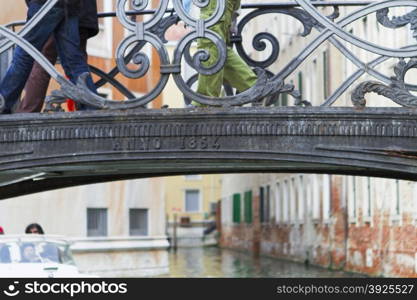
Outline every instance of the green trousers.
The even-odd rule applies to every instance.
[[[236,88],[238,92],[243,92],[256,84],[257,77],[250,67],[234,52],[230,45],[230,28],[234,11],[240,8],[240,0],[218,0],[226,2],[226,10],[221,20],[216,24],[208,29],[210,29],[220,35],[227,45],[227,57],[224,67],[217,73],[213,75],[199,75],[197,92],[204,95],[214,97],[220,97],[221,89],[223,82],[229,83],[232,87]],[[215,45],[207,39],[200,39],[198,42],[198,49],[206,49],[210,54],[210,59],[202,64],[207,67],[212,65],[217,61],[219,54]],[[216,0],[211,0],[209,5],[206,7],[201,9],[201,18],[206,19],[213,14],[216,6]]]

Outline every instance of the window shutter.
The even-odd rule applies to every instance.
[[[240,223],[241,221],[241,198],[240,194],[234,194],[233,197],[233,222],[236,223]]]

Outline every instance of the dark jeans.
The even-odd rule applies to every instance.
[[[43,106],[50,80],[50,75],[39,64],[35,62],[24,89],[25,91],[25,95],[20,102],[15,112],[18,113],[24,113],[41,112]],[[42,49],[42,53],[53,66],[56,63],[58,54],[55,39],[52,35]],[[80,49],[82,52],[85,60],[87,63],[88,56],[86,51],[89,35],[87,31],[80,29]]]
[[[65,17],[65,13],[63,9],[59,7],[54,7],[24,38],[40,51],[47,41],[49,37],[53,34],[55,38],[58,54],[65,72],[72,82],[75,83],[79,76],[84,73],[90,71],[87,64],[80,49],[80,43],[78,17],[72,16]],[[11,110],[17,101],[24,87],[32,69],[34,59],[19,47],[17,47],[14,53],[12,63],[0,85],[0,94],[4,97],[6,104],[3,113],[11,113]],[[32,18],[41,7],[42,5],[31,0],[28,11],[28,19]],[[87,80],[87,85],[91,91],[96,92],[96,89],[90,75]]]

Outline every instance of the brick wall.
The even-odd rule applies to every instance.
[[[311,206],[306,205],[304,220],[296,222],[276,222],[276,217],[272,218],[266,223],[260,224],[260,199],[258,188],[253,187],[253,224],[242,223],[222,225],[221,240],[221,246],[231,248],[248,251],[257,254],[266,255],[298,262],[306,262],[323,267],[366,274],[373,276],[417,277],[416,267],[417,235],[415,216],[412,212],[415,207],[414,195],[404,190],[401,194],[402,208],[403,212],[400,217],[393,220],[391,211],[393,199],[385,196],[389,194],[381,188],[390,184],[376,181],[374,185],[375,193],[372,204],[372,215],[369,219],[364,217],[364,197],[357,197],[357,217],[353,223],[348,214],[348,197],[349,191],[346,177],[340,176],[332,176],[330,188],[330,219],[323,221],[323,197],[320,198],[320,218],[313,218]],[[251,177],[257,175],[248,175],[247,182],[258,182]],[[359,195],[367,195],[362,191]],[[305,203],[312,203],[311,199]],[[240,181],[239,188],[243,187]],[[229,187],[234,185],[229,183]]]

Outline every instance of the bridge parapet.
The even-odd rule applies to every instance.
[[[240,56],[253,68],[257,68],[258,80],[253,87],[242,93],[234,94],[232,89],[226,88],[228,96],[219,98],[212,98],[195,92],[190,86],[197,80],[197,75],[186,80],[181,73],[186,63],[199,74],[215,74],[224,66],[227,48],[226,43],[211,27],[221,19],[225,8],[225,1],[218,1],[212,16],[207,19],[201,19],[193,16],[184,8],[182,0],[160,0],[157,9],[149,9],[150,1],[138,1],[116,0],[116,13],[101,14],[101,18],[116,16],[129,34],[121,41],[116,53],[117,66],[108,74],[95,68],[91,70],[102,78],[96,85],[100,86],[109,81],[129,99],[122,101],[104,99],[90,92],[84,81],[85,77],[81,76],[76,86],[67,80],[31,45],[24,40],[24,35],[34,27],[58,0],[49,0],[34,18],[17,34],[1,25],[0,32],[3,36],[0,46],[0,54],[15,44],[27,51],[62,87],[47,100],[48,109],[53,109],[68,98],[101,109],[126,109],[143,107],[157,98],[167,85],[168,80],[172,75],[177,86],[188,102],[193,101],[204,105],[226,107],[248,104],[269,104],[267,96],[283,94],[289,94],[295,98],[295,105],[308,107],[310,99],[303,99],[293,85],[286,82],[299,66],[309,58],[315,50],[325,42],[329,42],[358,67],[357,71],[343,82],[321,105],[330,107],[354,83],[359,81],[362,75],[367,74],[374,77],[376,81],[368,81],[360,83],[352,95],[352,103],[359,108],[365,106],[365,94],[372,92],[380,94],[405,107],[416,107],[417,99],[411,91],[417,91],[417,86],[405,83],[405,75],[410,70],[416,68],[417,46],[412,45],[399,49],[393,49],[366,41],[347,31],[346,27],[354,22],[372,14],[376,14],[379,25],[389,28],[399,28],[409,25],[415,36],[417,31],[417,5],[415,1],[408,0],[386,1],[320,1],[298,0],[285,3],[247,4],[242,7],[248,12],[240,21],[237,32],[230,38]],[[321,33],[291,60],[285,63],[281,70],[275,74],[268,69],[279,57],[279,37],[267,32],[259,32],[254,38],[252,43],[256,51],[264,51],[268,42],[272,49],[267,58],[259,61],[249,56],[242,45],[242,33],[251,21],[269,14],[286,15],[300,21],[304,29],[301,35],[308,36],[314,30]],[[136,97],[114,77],[120,73],[128,78],[139,79],[147,75],[152,60],[143,48],[149,43],[158,53],[160,64],[160,78],[155,87],[141,97]],[[166,31],[180,20],[191,30],[178,41],[172,58],[168,54],[165,37]],[[210,58],[210,53],[204,49],[192,54],[190,50],[192,43],[203,38],[211,40],[220,54],[218,60],[208,67],[203,64]],[[363,61],[346,47],[346,43],[380,56],[369,62]],[[382,74],[377,67],[385,61],[393,58],[399,60],[394,74]],[[407,7],[412,9],[403,16],[389,17],[389,11],[396,7]],[[358,7],[355,11],[341,18],[339,7]],[[323,15],[318,7],[334,7],[334,12],[328,16]],[[203,8],[211,2],[193,0],[192,4]],[[131,18],[136,15],[147,15],[147,18]],[[128,2],[133,10],[125,10]]]

